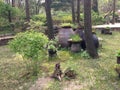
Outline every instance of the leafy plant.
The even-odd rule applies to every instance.
[[[31,29],[37,31],[44,33],[45,33],[45,28],[44,23],[40,21],[36,21],[30,20],[29,25],[30,26],[26,29],[31,30]]]
[[[48,46],[48,49],[53,49],[51,50],[56,51],[57,50],[55,46],[51,44],[51,45]]]
[[[100,15],[97,13],[93,11],[92,12],[92,24],[94,25],[98,25],[106,23],[105,22],[105,20],[102,15]]]
[[[108,30],[111,28],[107,26],[105,29]]]
[[[81,53],[81,57],[86,58],[90,58],[89,53],[88,55],[87,51],[82,51]]]
[[[15,7],[13,7],[9,4],[6,4],[2,1],[0,1],[0,17],[7,19],[8,19],[9,13],[8,12],[12,13],[11,14],[11,17],[14,18],[16,16],[22,16],[24,14],[20,11],[21,10]],[[22,13],[22,14],[21,15],[21,13]]]
[[[44,14],[40,14],[38,15],[34,15],[32,18],[33,21],[39,21],[43,23],[47,22],[46,21],[46,16]]]
[[[120,50],[118,51],[117,52],[116,56],[119,57],[120,57]]]
[[[31,30],[32,31],[25,31],[27,32],[17,34],[15,38],[10,42],[9,43],[10,47],[13,51],[17,52],[23,56],[23,57],[32,61],[33,63],[32,62],[33,66],[33,74],[36,75],[38,74],[38,64],[39,66],[38,62],[40,58],[40,62],[42,59],[41,60],[40,56],[44,56],[45,50],[44,51],[44,46],[48,41],[47,35],[46,37],[43,33],[39,33]]]
[[[51,50],[56,51],[57,49],[55,45],[56,45],[56,42],[54,40],[50,40],[48,44],[48,49],[53,49]]]

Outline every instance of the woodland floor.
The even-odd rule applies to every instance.
[[[26,69],[26,64],[28,61],[23,60],[23,58],[18,54],[16,54],[10,50],[8,46],[1,46],[0,49],[0,90],[120,90],[120,79],[119,79],[117,74],[114,69],[114,67],[116,63],[116,57],[115,55],[118,49],[119,51],[120,47],[120,32],[113,31],[113,35],[101,35],[99,31],[97,31],[97,35],[103,39],[104,40],[100,42],[102,45],[102,47],[98,50],[99,54],[99,58],[97,59],[83,58],[81,53],[72,54],[69,50],[65,49],[59,50],[58,55],[58,57],[54,60],[48,61],[48,57],[47,55],[44,59],[44,62],[41,64],[40,71],[38,78],[31,76],[27,70]],[[50,77],[54,70],[54,66],[57,62],[61,62],[61,68],[64,72],[65,68],[72,67],[72,69],[76,70],[77,74],[77,78],[72,80],[68,80],[64,78],[63,78],[61,82],[50,78]]]

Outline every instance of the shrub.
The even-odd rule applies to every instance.
[[[102,16],[97,13],[93,11],[92,12],[92,23],[93,25],[104,24],[105,23],[105,19],[102,17],[104,16]]]
[[[55,12],[55,14],[53,16],[53,22],[54,24],[67,23],[72,23],[72,17],[70,13],[66,12],[65,12],[57,11],[59,12]]]
[[[29,30],[33,29],[31,30],[38,31],[44,33],[45,33],[45,28],[44,23],[40,21],[36,21],[30,20],[28,27],[29,26],[27,29]]]
[[[72,24],[70,23],[61,23],[61,25],[59,26],[64,27],[72,27]]]
[[[87,52],[86,50],[81,52],[81,57],[89,59],[90,57],[90,56]]]
[[[44,54],[44,45],[48,42],[48,38],[42,33],[40,33],[33,31],[25,31],[27,32],[17,34],[15,38],[10,42],[9,43],[10,47],[13,51],[17,52],[23,56],[23,57],[32,61],[33,63],[32,62],[33,66],[33,71],[34,75],[37,75],[38,71],[38,62],[40,58],[39,57],[39,56],[43,56]],[[42,60],[41,58],[40,62]]]
[[[54,51],[57,51],[56,44],[57,46],[57,42],[54,40],[50,40],[48,43],[48,50],[51,49]]]
[[[0,1],[0,17],[7,19],[8,19],[9,13],[8,13],[10,10],[11,14],[11,18],[13,18],[17,16],[19,17],[24,15],[23,12],[21,13],[20,9],[19,9],[15,7],[10,6],[12,5],[6,4],[2,1]]]
[[[39,21],[45,23],[46,23],[46,16],[43,14],[38,14],[40,15],[36,15],[32,16],[32,20],[35,21]]]

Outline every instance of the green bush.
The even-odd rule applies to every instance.
[[[59,11],[55,13],[54,12],[53,18],[53,22],[54,24],[67,23],[72,23],[72,17],[71,13]]]
[[[61,25],[59,26],[64,27],[72,27],[72,24],[70,23],[61,23]]]
[[[48,50],[51,49],[54,51],[57,51],[56,44],[57,46],[57,42],[54,40],[50,40],[48,43]]]
[[[9,13],[8,14],[9,10],[11,12],[11,16],[12,18],[16,16],[19,16],[21,11],[17,8],[15,7],[10,6],[12,5],[6,4],[2,1],[0,1],[0,16],[6,19],[8,19]],[[23,14],[23,13],[22,12],[22,14]]]
[[[9,32],[13,32],[14,30],[14,24],[12,23],[8,24],[7,24],[0,26],[0,31],[3,32],[7,32],[5,31]]]
[[[24,12],[18,8],[16,7],[12,7],[11,5],[7,4],[2,1],[0,1],[0,26],[6,26],[4,25],[9,23],[9,19],[8,21],[9,17],[8,19],[9,15],[9,11],[11,13],[11,17],[12,21],[14,21],[15,22],[18,18],[20,22],[22,19],[23,21],[23,17],[25,17],[25,12]]]
[[[104,16],[102,16],[97,13],[93,11],[92,12],[92,24],[95,25],[104,24],[105,23],[105,19],[102,17]]]
[[[36,15],[32,16],[32,20],[35,21],[39,21],[45,24],[46,22],[46,15],[44,14],[38,14],[40,15]]]
[[[11,41],[9,43],[10,47],[14,52],[18,52],[20,54],[25,58],[31,60],[33,63],[33,71],[34,75],[37,75],[38,71],[38,62],[40,58],[40,56],[44,56],[45,51],[44,46],[48,41],[47,35],[46,37],[43,33],[39,33],[34,31],[25,31],[27,32],[17,34],[15,38]],[[42,60],[41,58],[40,62]]]
[[[8,24],[8,20],[7,20],[4,18],[0,17],[0,26],[2,26],[6,24]]]

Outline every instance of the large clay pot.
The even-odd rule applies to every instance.
[[[73,33],[75,32],[71,29],[73,28],[67,27],[63,27],[65,28],[60,28],[58,34],[58,42],[61,46],[62,47],[68,47],[69,46],[68,39],[70,39],[71,35],[75,34]]]

